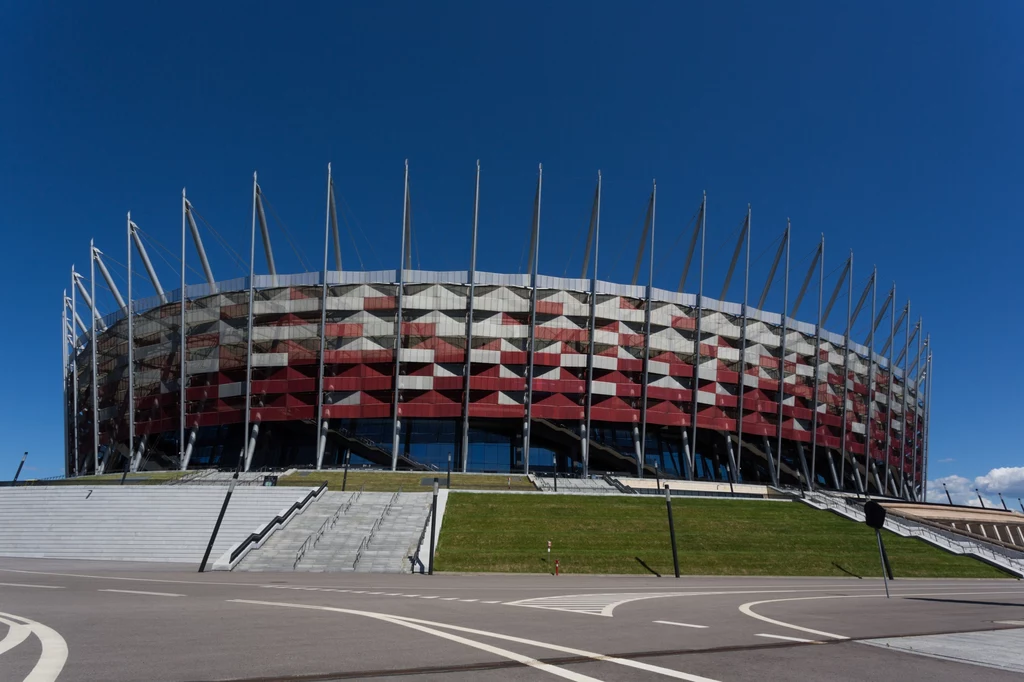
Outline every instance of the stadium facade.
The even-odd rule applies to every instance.
[[[189,232],[207,281],[164,291],[130,214],[127,223],[128,270],[135,250],[158,295],[134,301],[128,276],[131,314],[99,251],[91,245],[89,277],[72,271],[71,293],[64,296],[66,472],[69,476],[137,469],[335,467],[346,459],[397,469],[445,469],[450,454],[455,471],[598,473],[764,482],[923,499],[927,465],[928,397],[931,356],[920,323],[911,324],[909,301],[898,315],[894,287],[879,305],[875,272],[861,291],[854,291],[851,253],[829,298],[824,288],[825,243],[823,238],[795,296],[790,295],[790,229],[786,228],[755,306],[751,299],[749,210],[722,291],[724,299],[738,262],[743,262],[740,303],[708,297],[704,282],[705,198],[696,217],[678,291],[655,288],[652,279],[637,285],[642,260],[654,250],[656,187],[651,193],[631,284],[606,282],[597,277],[601,188],[598,176],[581,278],[548,277],[538,273],[542,176],[538,174],[527,275],[476,271],[476,209],[469,270],[440,272],[411,269],[411,224],[407,165],[401,270],[365,272],[342,269],[333,186],[329,177],[322,271],[277,274],[259,186],[254,175],[250,277],[217,282],[208,263],[193,206],[182,194],[182,263]],[[119,308],[105,315],[93,308],[98,285],[108,288]],[[786,315],[761,309],[772,287],[782,286]],[[848,336],[858,317],[869,318],[869,336],[862,346]],[[270,273],[252,271],[259,230]],[[809,323],[795,318],[804,301],[817,305]],[[840,335],[824,329],[828,318],[839,320]],[[844,290],[845,311],[832,310]],[[695,293],[683,293],[688,277]]]

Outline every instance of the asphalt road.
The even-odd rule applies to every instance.
[[[808,680],[1020,680],[1024,670],[1024,585],[1014,580],[899,580],[891,584],[892,599],[886,599],[880,580],[793,578],[683,578],[571,576],[194,573],[180,566],[72,561],[0,559],[0,681],[105,681],[320,680],[407,677],[419,680],[717,680],[721,681]],[[870,646],[869,639],[982,631],[986,634],[912,640],[892,639]],[[928,657],[906,651],[928,649]]]

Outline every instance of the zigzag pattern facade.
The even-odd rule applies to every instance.
[[[742,424],[743,445],[738,479],[768,479],[763,440],[784,438],[782,477],[800,478],[796,452],[811,445],[814,403],[818,405],[817,478],[822,487],[836,487],[825,458],[840,458],[844,425],[847,461],[833,465],[845,472],[838,488],[853,489],[855,476],[871,477],[864,467],[866,447],[874,463],[915,486],[920,484],[923,469],[924,397],[888,359],[875,355],[874,381],[870,383],[868,349],[823,330],[815,401],[815,326],[790,319],[786,323],[786,355],[782,357],[782,318],[779,314],[748,309],[745,353],[741,347],[742,305],[725,302],[655,289],[650,294],[651,332],[644,334],[647,288],[599,282],[594,293],[588,280],[538,277],[531,417],[571,433],[582,434],[588,390],[591,395],[592,439],[598,429],[633,429],[646,414],[647,440],[630,449],[605,438],[624,458],[604,461],[606,468],[636,471],[635,449],[670,474],[684,475],[682,432],[690,429],[696,390],[698,443],[692,444],[705,463],[694,475],[714,478],[722,473],[716,452]],[[186,430],[198,429],[210,464],[237,456],[245,413],[247,365],[251,365],[251,421],[258,424],[292,424],[289,436],[264,444],[263,465],[309,464],[315,456],[318,390],[335,449],[357,430],[359,420],[392,420],[396,347],[400,358],[398,421],[440,420],[454,423],[455,438],[441,446],[458,450],[465,390],[471,425],[513,434],[508,469],[519,467],[514,435],[525,420],[532,292],[527,275],[475,274],[471,348],[466,348],[469,287],[466,272],[405,271],[401,321],[396,320],[399,291],[395,271],[328,273],[323,378],[319,376],[320,321],[324,287],[319,273],[255,277],[252,357],[247,359],[248,280],[188,288],[186,313]],[[180,292],[169,292],[169,303],[136,300],[134,326],[136,435],[148,441],[147,467],[172,468],[179,459]],[[106,316],[97,345],[101,458],[93,454],[90,355],[85,338],[77,359],[78,415],[67,405],[70,439],[77,439],[78,466],[68,456],[67,471],[90,472],[96,459],[112,462],[127,451],[127,325],[121,312]],[[533,446],[553,453],[550,463],[579,468],[582,448],[535,432]],[[646,411],[641,406],[644,357],[649,357]],[[594,338],[593,381],[588,387],[587,370],[590,339]],[[390,450],[391,440],[370,438],[379,449]],[[471,449],[466,468],[478,468]],[[699,355],[696,315],[701,314]],[[600,453],[591,447],[591,469]],[[784,373],[784,393],[779,395],[780,373]],[[590,329],[591,305],[597,322]],[[68,375],[68,397],[75,382]]]

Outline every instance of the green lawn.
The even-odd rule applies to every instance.
[[[395,472],[350,470],[347,477],[346,490],[357,490],[362,486],[366,492],[389,492],[398,491],[400,486],[406,492],[423,492],[432,490],[433,477],[438,476],[441,489],[446,485],[446,473],[416,472]],[[452,482],[451,490],[508,490],[511,478],[511,490],[537,490],[525,475],[494,475],[453,473],[451,478]],[[304,486],[317,485],[326,480],[330,490],[341,490],[344,472],[332,470],[333,471],[302,471],[279,479],[279,485],[293,485]]]
[[[672,575],[672,555],[664,500],[650,498],[525,495],[452,494],[449,498],[435,559],[437,571],[552,573],[554,558],[559,559],[563,573],[650,574],[641,562],[662,575]],[[681,574],[695,575],[848,576],[877,577],[882,574],[874,532],[866,526],[793,502],[673,499],[673,507]],[[887,532],[883,535],[895,577],[1008,577],[996,569],[970,558],[948,554],[921,541],[900,537]],[[545,551],[548,539],[554,544],[550,559]]]

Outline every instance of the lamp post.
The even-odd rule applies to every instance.
[[[943,487],[948,500],[950,505],[953,505],[953,500],[952,502],[951,496],[945,483],[942,483]]]
[[[981,508],[985,509],[984,501],[982,497],[978,488],[975,488],[975,491],[978,497],[981,507]]]

